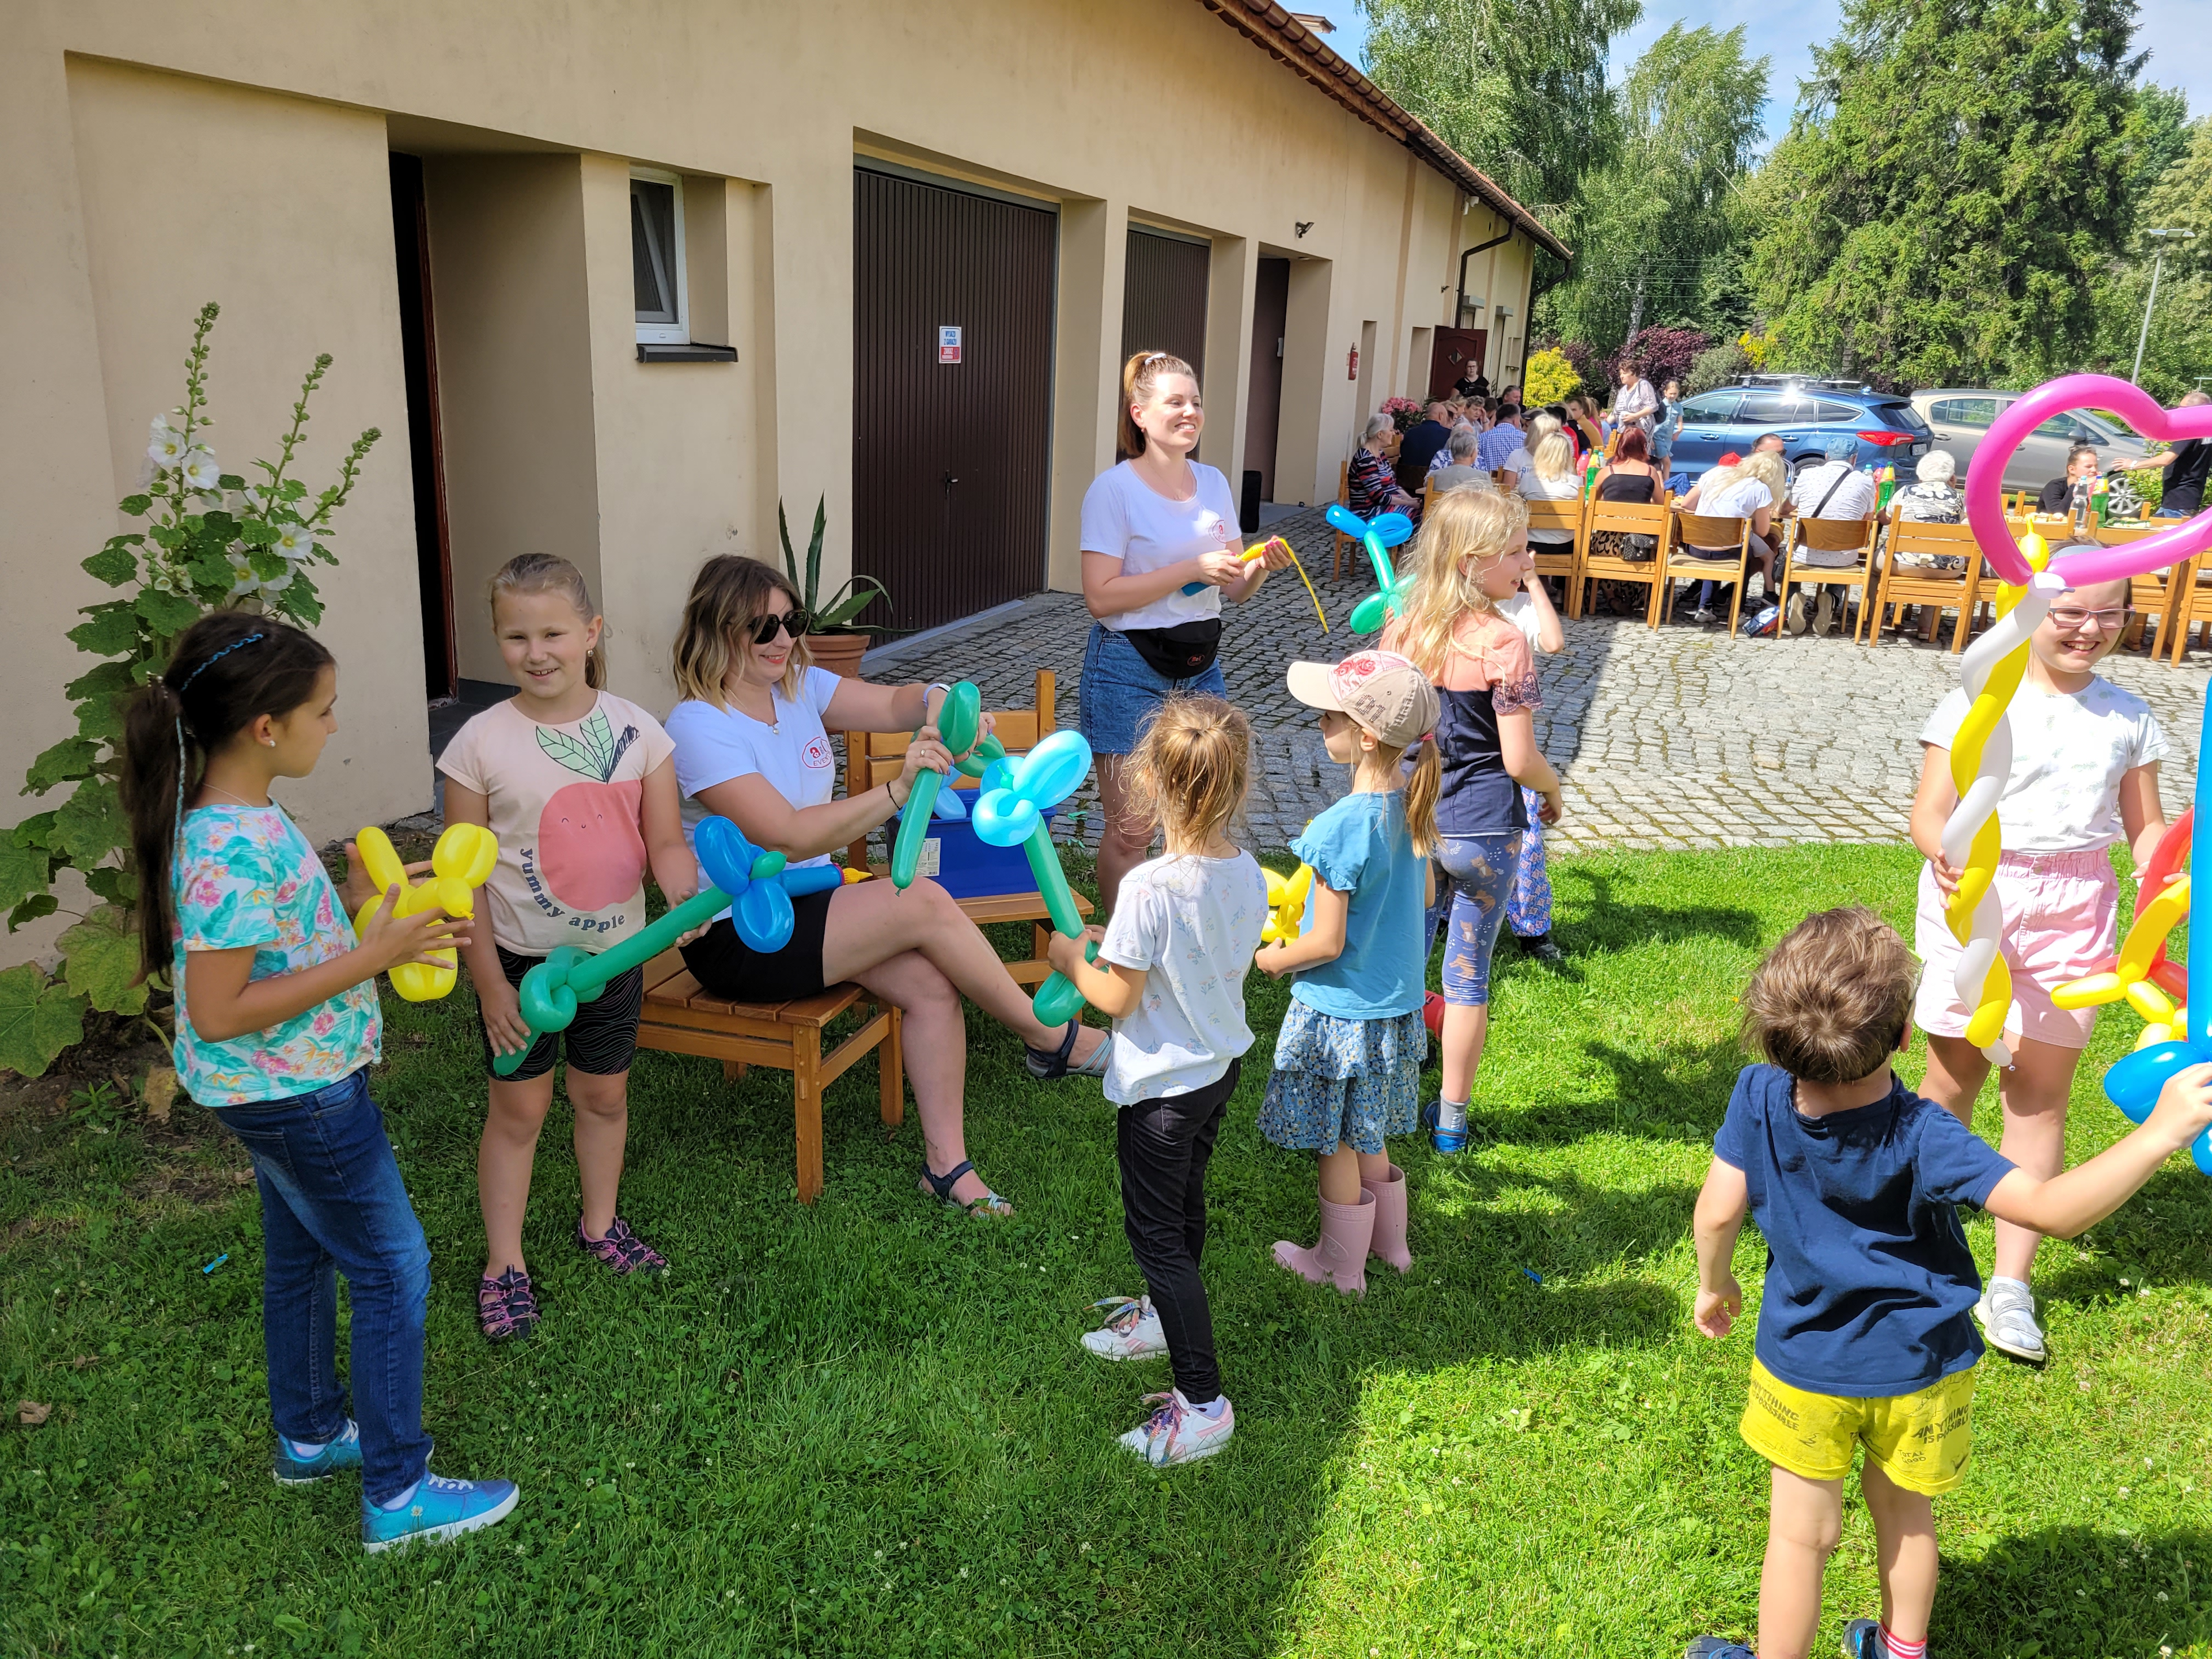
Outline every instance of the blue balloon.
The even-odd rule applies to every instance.
[[[1353,538],[1364,538],[1369,528],[1367,524],[1340,503],[1331,503],[1326,510],[1325,519],[1331,527]]]
[[[781,878],[781,884],[786,893],[793,898],[836,888],[843,884],[843,875],[841,867],[834,864],[805,866],[787,870]]]
[[[694,854],[709,884],[728,893],[738,893],[751,883],[753,865],[760,854],[732,822],[722,817],[710,817],[699,823],[694,836]]]
[[[2158,1043],[2124,1056],[2108,1071],[2103,1082],[2108,1098],[2133,1122],[2140,1124],[2148,1119],[2167,1079],[2192,1061],[2191,1045],[2178,1041]]]
[[[990,845],[1003,847],[1017,846],[1027,839],[1039,819],[1038,807],[1009,787],[988,792],[980,797],[970,818],[976,837]]]
[[[990,763],[982,774],[980,782],[980,793],[987,793],[994,790],[1012,788],[1014,778],[1014,763],[1011,759],[1003,757]]]
[[[1389,513],[1379,516],[1368,525],[1367,531],[1386,548],[1397,546],[1410,539],[1414,532],[1414,527],[1409,517],[1402,513]]]
[[[752,883],[745,891],[734,896],[732,910],[733,924],[739,935],[750,948],[763,954],[779,951],[792,936],[796,921],[791,900],[780,879]]]
[[[961,793],[948,782],[938,793],[933,805],[933,817],[938,820],[946,822],[963,822],[968,817],[967,807]]]
[[[1057,805],[1079,788],[1091,769],[1092,757],[1090,745],[1079,730],[1062,730],[1051,734],[1021,758],[1015,769],[1012,790],[1023,799],[1040,807]]]

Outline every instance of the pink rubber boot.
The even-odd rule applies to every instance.
[[[1404,1170],[1393,1164],[1384,1182],[1362,1181],[1363,1190],[1375,1197],[1376,1206],[1370,1253],[1401,1273],[1408,1271],[1413,1262],[1408,1246],[1408,1198]]]
[[[1321,1223],[1319,1238],[1311,1248],[1300,1247],[1289,1241],[1279,1241],[1273,1249],[1277,1263],[1314,1283],[1332,1282],[1341,1293],[1364,1296],[1365,1286],[1364,1264],[1374,1232],[1377,1205],[1373,1194],[1363,1189],[1358,1205],[1343,1206],[1320,1200]]]

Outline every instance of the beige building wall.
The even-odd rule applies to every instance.
[[[0,71],[0,340],[16,385],[0,415],[0,478],[16,514],[0,563],[9,595],[0,775],[12,775],[69,729],[59,685],[78,670],[62,634],[100,591],[76,566],[118,527],[112,501],[136,483],[147,418],[175,402],[191,313],[204,298],[222,303],[214,371],[218,453],[234,469],[268,447],[313,354],[334,354],[305,461],[319,480],[355,430],[384,431],[341,525],[325,627],[344,669],[343,731],[319,771],[287,795],[318,838],[423,807],[430,793],[386,151],[424,157],[459,661],[469,678],[500,677],[479,600],[483,579],[512,553],[538,547],[574,557],[598,583],[611,623],[615,685],[652,707],[671,702],[666,659],[682,596],[700,559],[728,549],[772,556],[779,498],[803,533],[817,495],[829,507],[825,580],[850,568],[854,347],[853,161],[858,151],[1052,200],[1060,212],[1048,541],[1039,563],[1054,586],[1074,586],[1080,496],[1113,454],[1123,250],[1132,211],[1212,239],[1207,453],[1241,453],[1255,268],[1263,251],[1292,255],[1275,492],[1284,501],[1332,500],[1358,422],[1385,395],[1426,382],[1414,332],[1449,320],[1456,251],[1494,232],[1450,179],[1328,98],[1190,0],[972,0],[958,8],[896,8],[881,0],[674,0],[650,10],[594,0],[551,13],[527,0],[299,9],[269,0],[207,0],[185,11],[136,0],[29,0],[11,9]],[[684,176],[693,338],[736,346],[737,363],[639,363],[635,358],[626,180],[633,164]],[[1524,236],[1473,262],[1469,289],[1512,311],[1492,351],[1526,332],[1528,242]],[[1376,337],[1356,380],[1345,360],[1371,324]]]

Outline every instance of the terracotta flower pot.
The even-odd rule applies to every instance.
[[[865,632],[833,632],[808,635],[806,644],[814,664],[842,678],[859,678],[862,657],[868,649],[872,636]]]

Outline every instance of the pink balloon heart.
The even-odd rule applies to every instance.
[[[2046,383],[2006,408],[1977,449],[1966,493],[1967,519],[1988,566],[2006,583],[2024,586],[2032,573],[2008,526],[2002,501],[2003,471],[2020,443],[2033,428],[2055,415],[2081,408],[2116,412],[2142,434],[2159,441],[2212,440],[2212,404],[2167,410],[2141,389],[2115,377],[2079,374]],[[2051,568],[2073,586],[2146,574],[2184,562],[2212,546],[2212,513],[2203,513],[2156,535],[2110,548],[2070,554],[2054,561]]]

